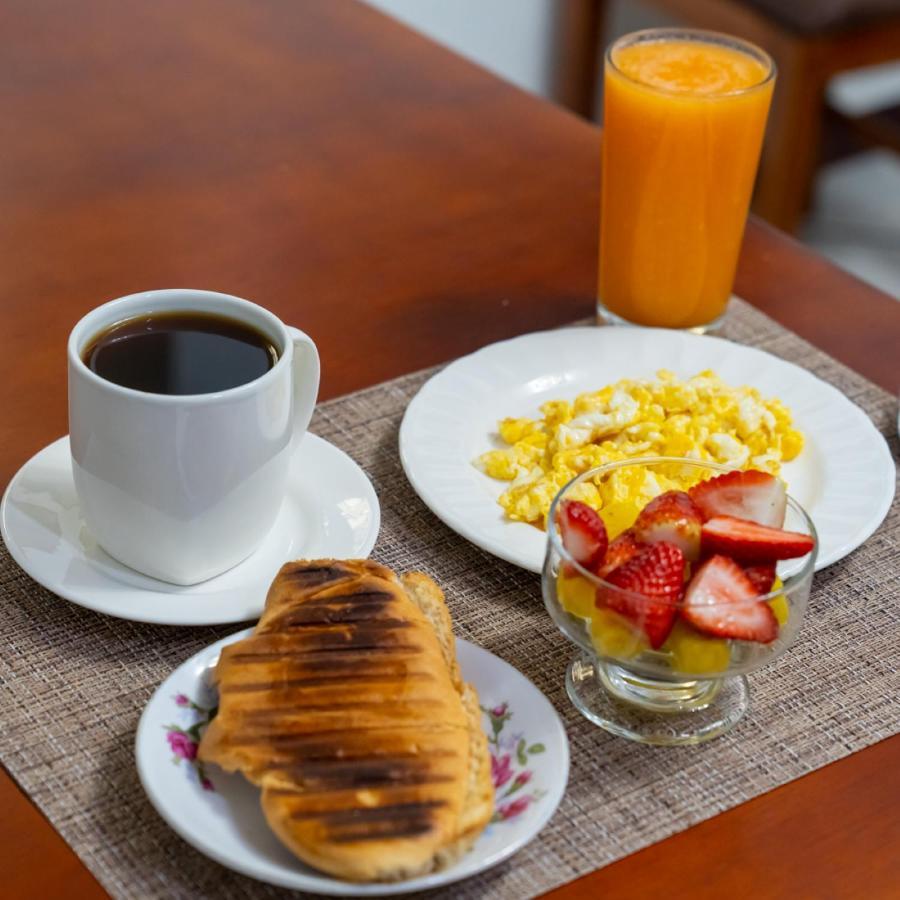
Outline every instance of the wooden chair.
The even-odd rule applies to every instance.
[[[755,211],[776,226],[790,232],[795,231],[808,204],[819,159],[826,106],[825,89],[830,78],[840,72],[900,58],[900,0],[644,0],[688,25],[731,33],[763,46],[774,58],[778,69],[778,77],[753,205]],[[869,118],[854,123],[860,136],[892,135]],[[595,0],[594,20],[602,23],[607,0]],[[598,69],[585,70],[585,82],[599,89]],[[595,30],[597,58],[605,44],[602,25]],[[592,110],[590,97],[584,107]]]

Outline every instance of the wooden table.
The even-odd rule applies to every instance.
[[[3,350],[0,485],[33,453],[66,431],[64,338],[76,319],[103,300],[145,288],[192,285],[251,297],[314,335],[323,354],[323,399],[457,356],[489,342],[590,315],[595,298],[600,132],[579,119],[516,89],[352,0],[142,0],[6,0],[0,11],[0,335]],[[900,740],[897,736],[732,810],[552,893],[555,898],[644,897],[657,888],[666,899],[747,896],[747,873],[758,872],[753,897],[895,897],[900,874],[897,780]],[[889,390],[897,391],[900,304],[845,274],[772,229],[750,223],[737,284],[739,294]],[[100,899],[105,893],[8,776],[0,778],[0,845],[4,862],[0,896]]]

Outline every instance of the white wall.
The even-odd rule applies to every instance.
[[[553,49],[548,36],[554,35],[557,0],[366,0],[369,4],[378,8],[508,80],[530,91],[547,96],[551,88],[550,67]]]
[[[370,4],[520,87],[561,104],[577,107],[583,102],[585,50],[591,43],[584,33],[593,26],[591,19],[592,0],[364,0]],[[609,4],[605,41],[632,30],[665,22],[659,13],[645,7],[637,0],[618,0]]]
[[[590,27],[591,0],[364,0],[372,5],[522,88],[567,106],[578,106],[583,96],[583,57],[588,41],[584,40],[585,29]]]

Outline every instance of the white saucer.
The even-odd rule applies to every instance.
[[[841,559],[865,541],[881,523],[890,508],[895,488],[895,467],[886,442],[866,414],[832,386],[802,368],[762,351],[718,338],[662,329],[617,327],[578,327],[529,334],[491,345],[455,361],[431,378],[409,403],[399,433],[400,458],[411,485],[428,507],[453,530],[492,554],[534,572],[540,572],[546,550],[546,534],[530,525],[508,520],[496,500],[509,484],[490,478],[476,469],[472,461],[483,452],[498,446],[495,433],[498,420],[507,416],[536,416],[541,403],[594,390],[623,378],[647,378],[663,367],[684,378],[712,368],[730,385],[751,385],[768,397],[779,397],[793,412],[795,423],[807,438],[802,453],[781,470],[789,491],[814,519],[819,539],[817,571]]]
[[[377,497],[364,471],[345,453],[313,434],[307,434],[293,457],[288,491],[274,526],[258,550],[240,565],[204,583],[182,587],[147,577],[115,561],[99,547],[83,521],[72,478],[68,436],[59,439],[31,458],[12,479],[0,504],[0,532],[12,557],[34,580],[61,597],[98,612],[137,621],[173,625],[208,625],[252,620],[260,616],[270,582],[284,561],[299,558],[366,558],[371,551],[379,531],[380,511]],[[300,473],[316,472],[316,478],[299,478]]]
[[[196,746],[216,701],[204,677],[222,647],[251,633],[248,629],[214,643],[185,662],[162,683],[144,709],[136,734],[136,761],[141,783],[159,814],[185,841],[224,866],[268,883],[307,892],[345,897],[401,894],[446,885],[481,872],[505,860],[536,836],[552,816],[564,793],[568,777],[569,751],[565,730],[551,703],[521,672],[489,652],[463,640],[456,640],[457,654],[463,678],[475,686],[484,712],[482,722],[489,739],[495,788],[495,817],[469,852],[448,869],[412,880],[387,884],[355,884],[331,877],[302,864],[277,840],[265,822],[259,803],[259,790],[238,774],[227,774],[213,766],[199,768],[194,758]]]

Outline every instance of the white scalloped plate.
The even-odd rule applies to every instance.
[[[765,396],[777,396],[793,411],[795,423],[807,437],[802,455],[781,469],[790,491],[815,521],[820,541],[817,569],[822,569],[849,554],[872,534],[887,514],[895,491],[895,467],[886,443],[865,413],[834,388],[805,370],[767,353],[719,338],[659,329],[579,327],[535,333],[491,345],[452,363],[428,381],[409,404],[400,431],[400,457],[408,479],[423,501],[449,527],[488,552],[531,571],[540,572],[545,550],[545,535],[530,525],[508,521],[496,501],[506,485],[475,470],[471,460],[497,444],[496,423],[505,416],[536,416],[540,404],[552,398],[569,398],[623,378],[651,377],[662,367],[684,378],[712,368],[730,385],[753,385]]]

